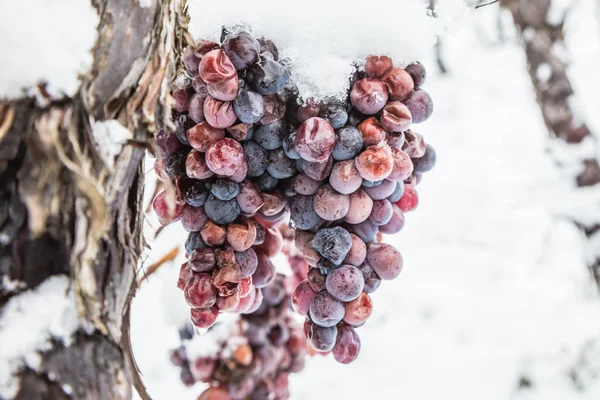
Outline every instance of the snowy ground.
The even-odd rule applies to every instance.
[[[397,243],[405,259],[405,270],[397,281],[385,283],[373,297],[376,306],[372,318],[360,331],[363,346],[360,358],[349,366],[338,365],[331,359],[319,357],[309,361],[305,370],[291,379],[292,399],[364,399],[374,395],[377,399],[548,400],[600,399],[600,380],[593,377],[600,372],[600,300],[585,268],[579,234],[569,223],[555,216],[569,189],[545,151],[548,139],[530,85],[521,50],[510,35],[507,45],[493,45],[496,9],[490,7],[478,11],[460,30],[444,40],[445,54],[451,75],[436,76],[433,62],[429,61],[430,78],[426,86],[437,104],[433,119],[418,128],[438,151],[438,165],[421,183],[419,210],[407,217],[407,227],[390,241]],[[177,329],[186,318],[187,307],[175,284],[180,262],[164,266],[144,283],[133,304],[132,327],[134,351],[145,382],[153,399],[193,399],[203,390],[198,386],[188,390],[179,383],[177,370],[169,365],[168,351],[178,344]],[[596,77],[600,61],[600,48],[591,0],[581,2],[568,29],[576,62],[571,71],[583,99],[582,112],[597,119],[590,122],[596,132],[600,131],[600,116],[592,114],[600,103],[600,80]],[[156,241],[148,240],[153,249],[148,258],[148,265],[186,237],[179,226],[168,227]]]

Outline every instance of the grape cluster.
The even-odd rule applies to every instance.
[[[190,386],[199,381],[211,385],[200,395],[199,400],[211,400],[264,399],[283,400],[289,398],[288,385],[288,375],[303,370],[307,351],[307,343],[300,324],[289,306],[290,300],[290,291],[286,289],[287,278],[279,273],[269,285],[261,289],[263,303],[254,313],[243,315],[241,321],[227,337],[221,337],[218,343],[219,351],[214,354],[199,357],[189,360],[186,354],[186,346],[194,333],[184,327],[180,332],[182,345],[171,353],[171,362],[181,368],[181,378],[184,384]]]
[[[340,363],[349,363],[357,357],[361,343],[355,331],[372,313],[371,295],[383,280],[395,279],[402,269],[402,257],[396,248],[383,242],[383,234],[396,234],[404,225],[404,213],[418,207],[417,182],[435,165],[436,153],[411,126],[427,119],[434,111],[431,97],[421,88],[427,74],[420,62],[397,68],[388,56],[371,56],[352,78],[348,99],[302,100],[290,77],[290,61],[280,59],[276,46],[268,39],[256,39],[243,30],[223,35],[221,44],[201,40],[182,57],[185,70],[175,81],[173,91],[175,132],[160,131],[156,139],[162,155],[156,165],[158,175],[172,185],[175,197],[161,191],[155,198],[154,207],[162,224],[179,220],[190,233],[185,245],[188,258],[181,268],[178,284],[191,308],[192,321],[197,328],[207,328],[215,322],[219,312],[253,313],[261,308],[265,287],[275,279],[275,270],[270,258],[283,251],[296,271],[304,270],[292,294],[293,308],[307,319],[303,333],[317,352],[331,352]],[[294,237],[295,249],[284,245],[284,237]],[[282,228],[289,220],[289,229]]]

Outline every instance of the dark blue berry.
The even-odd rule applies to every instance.
[[[352,239],[349,232],[346,229],[339,227],[328,228],[319,230],[313,239],[312,246],[316,250],[324,257],[336,265],[340,265],[352,247]]]
[[[354,127],[349,126],[339,129],[336,134],[337,138],[332,154],[333,158],[338,161],[351,159],[358,155],[363,146],[363,141],[361,133]]]
[[[237,96],[233,102],[233,107],[236,114],[241,121],[248,124],[253,124],[259,121],[264,116],[265,110],[263,97],[259,94],[255,92],[247,90],[240,90]]]
[[[288,132],[288,123],[283,120],[279,120],[275,122],[270,124],[264,125],[255,130],[253,137],[256,142],[263,147],[268,150],[273,150],[277,148],[281,147],[282,143]]]
[[[404,193],[404,183],[403,181],[399,181],[393,193],[387,198],[390,202],[394,203],[400,200]]]
[[[308,230],[315,228],[322,220],[317,214],[314,209],[313,200],[314,196],[308,196],[296,195],[291,199],[290,206],[290,218],[299,229]]]
[[[204,205],[207,197],[208,193],[203,182],[195,181],[186,187],[184,194],[184,199],[186,203],[194,207],[200,207]]]
[[[253,141],[249,141],[242,144],[243,149],[245,158],[247,162],[248,168],[247,177],[256,177],[262,175],[266,170],[268,163],[268,154],[266,150],[260,145]]]
[[[283,149],[285,153],[290,159],[297,160],[301,158],[299,154],[297,152],[295,148],[296,136],[297,132],[293,130],[293,132],[288,135],[287,135],[282,144]]]
[[[246,76],[247,83],[257,92],[263,95],[270,95],[278,92],[285,87],[286,84],[290,77],[291,73],[287,67],[275,60],[261,55],[259,62],[247,69]]]
[[[321,107],[320,111],[319,116],[329,121],[329,122],[334,129],[340,128],[344,126],[348,120],[348,115],[345,109],[341,105],[333,104],[329,104]]]
[[[211,193],[220,200],[226,201],[234,198],[238,195],[239,191],[239,185],[235,182],[225,179],[218,179],[211,184],[210,189]]]
[[[190,232],[186,240],[185,245],[186,252],[189,256],[194,250],[199,249],[205,248],[207,247],[205,243],[203,241],[201,237],[200,232]]]
[[[296,170],[295,165],[295,160],[288,158],[282,148],[277,149],[269,152],[268,158],[268,162],[267,171],[272,177],[279,179],[283,179],[291,177],[295,174]]]
[[[234,199],[226,201],[220,200],[213,195],[209,195],[205,203],[205,212],[210,219],[217,224],[221,225],[233,222],[239,215],[241,211],[237,201]]]
[[[273,177],[268,173],[266,172],[257,178],[255,182],[261,191],[269,191],[273,190],[276,186],[279,180]]]

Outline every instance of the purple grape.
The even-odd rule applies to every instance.
[[[183,210],[181,220],[182,225],[185,230],[189,232],[194,231],[200,231],[208,219],[203,207],[193,207],[186,204]]]
[[[373,293],[380,285],[382,280],[368,262],[364,262],[364,263],[357,267],[363,275],[364,285],[363,289],[365,293]]]
[[[233,102],[233,107],[236,114],[241,121],[248,124],[254,124],[261,120],[265,113],[265,106],[263,97],[259,94],[255,92],[247,90],[240,90],[237,96]]]
[[[312,242],[313,248],[319,252],[324,257],[336,265],[340,265],[352,247],[352,238],[347,230],[341,227],[333,227],[319,230],[315,235]]]
[[[396,182],[388,180],[383,180],[381,184],[375,187],[368,188],[368,187],[364,188],[365,192],[374,200],[381,200],[385,199],[394,193],[397,186]]]
[[[305,316],[308,314],[311,302],[317,293],[312,287],[309,281],[305,280],[298,285],[295,289],[291,296],[291,303],[294,310],[300,315]]]
[[[189,148],[185,148],[175,152],[166,158],[164,164],[164,170],[168,177],[173,180],[176,178],[181,177],[186,175],[186,171],[185,164],[188,153],[190,149]]]
[[[425,67],[419,62],[415,62],[408,65],[405,70],[411,77],[413,81],[415,86],[422,86],[425,81],[427,76]]]
[[[203,182],[198,181],[194,181],[188,185],[185,189],[184,194],[184,198],[185,202],[191,206],[196,207],[202,207],[205,203],[208,193]]]
[[[258,122],[263,125],[271,124],[280,120],[284,117],[286,110],[286,104],[284,100],[281,96],[275,94],[273,95],[269,95],[264,97],[265,116]]]
[[[331,126],[335,129],[343,127],[346,123],[348,119],[348,115],[346,111],[342,106],[335,104],[329,104],[321,107],[320,110],[319,117],[328,120]]]
[[[338,328],[338,331],[335,345],[332,350],[333,355],[335,360],[343,364],[349,364],[357,358],[360,351],[361,345],[360,338],[352,327],[348,325]]]
[[[316,193],[321,184],[320,182],[313,179],[304,174],[297,174],[293,179],[291,184],[296,193],[300,195],[312,195]]]
[[[216,265],[216,260],[215,255],[213,249],[209,248],[204,248],[202,249],[196,249],[190,254],[188,263],[191,270],[195,272],[208,272],[212,270]]]
[[[325,290],[325,284],[326,276],[321,273],[318,268],[310,268],[307,274],[307,279],[312,289],[317,293]]]
[[[373,208],[371,214],[369,218],[370,222],[378,226],[385,225],[391,220],[393,213],[392,203],[385,199],[383,200],[375,200],[373,204]]]
[[[190,100],[188,112],[189,116],[194,122],[199,123],[205,120],[204,111],[204,104],[208,96],[208,93],[204,94],[200,93],[197,93],[192,96]]]
[[[309,338],[307,338],[314,349],[321,352],[326,352],[332,350],[335,344],[338,330],[336,326],[326,327],[322,327],[315,324],[311,324],[308,333]]]
[[[372,181],[368,181],[370,180],[363,179],[363,181],[362,185],[366,188],[371,188],[376,187],[382,184],[384,180]]]
[[[436,153],[431,145],[427,144],[425,154],[421,157],[412,159],[413,164],[415,173],[422,173],[430,171],[435,165],[436,161]]]
[[[295,149],[296,136],[297,132],[293,131],[285,138],[282,144],[283,150],[284,148],[285,153],[290,159],[297,160],[301,158],[300,156]]]
[[[289,79],[291,74],[289,69],[275,60],[265,57],[261,55],[259,62],[247,69],[246,74],[247,83],[257,92],[263,95],[271,95],[276,93],[283,89]]]
[[[329,182],[333,189],[342,194],[349,194],[355,192],[362,184],[362,178],[359,174],[354,164],[354,160],[347,160],[343,161],[339,161],[334,164],[329,178]]]
[[[303,160],[297,160],[299,165],[298,170],[304,172],[308,176],[313,179],[319,181],[325,180],[329,175],[332,169],[333,165],[333,158],[329,157],[326,162],[320,163],[314,162],[310,162]]]
[[[327,275],[326,282],[326,289],[332,296],[341,301],[348,302],[357,298],[363,290],[364,284],[364,279],[360,271],[356,267],[349,265],[342,265],[342,266],[332,271]]]
[[[332,271],[338,267],[330,261],[324,258],[322,258],[317,262],[316,266],[322,274],[326,276]]]
[[[377,234],[379,231],[378,226],[377,226],[367,219],[367,220],[353,226],[353,232],[358,236],[366,243],[372,243],[376,240]]]
[[[258,262],[257,254],[252,247],[242,252],[235,252],[235,258],[240,268],[243,279],[253,275],[257,268]]]
[[[398,201],[402,198],[404,191],[404,182],[402,181],[398,181],[400,182],[396,182],[396,188],[395,188],[393,193],[389,196],[387,198],[390,202],[394,203]]]
[[[167,157],[174,153],[178,150],[182,148],[182,144],[177,137],[175,132],[166,131],[165,129],[159,129],[155,136],[156,144],[160,149],[163,157]]]
[[[352,159],[362,151],[363,143],[362,134],[354,127],[345,127],[338,130],[336,134],[337,139],[332,154],[333,158],[339,161]]]
[[[326,292],[319,292],[314,298],[311,303],[309,310],[309,314],[312,321],[316,324],[322,327],[333,327],[343,319],[345,312],[344,304]]]
[[[335,221],[343,218],[348,214],[350,206],[350,199],[348,195],[338,193],[329,185],[322,185],[317,191],[313,200],[315,212],[322,218],[328,221]]]
[[[261,191],[270,191],[274,189],[279,181],[279,180],[270,175],[268,172],[266,172],[260,176],[256,179],[256,183]]]
[[[186,114],[181,114],[175,118],[174,122],[176,127],[175,134],[177,138],[180,142],[186,146],[190,146],[187,136],[187,130],[191,128],[195,125],[194,121]]]
[[[216,179],[210,186],[210,191],[217,199],[225,201],[231,200],[235,198],[239,193],[239,185],[232,181],[225,179]]]
[[[391,245],[383,243],[373,243],[369,245],[367,252],[367,258],[368,262],[371,266],[383,280],[390,280],[396,278],[401,272],[403,265],[403,260],[398,250]]]
[[[289,127],[287,122],[283,120],[280,120],[273,123],[261,126],[255,131],[253,137],[256,142],[264,148],[268,150],[273,150],[279,148],[282,144],[285,137],[288,133]]]
[[[240,193],[236,196],[236,200],[238,203],[241,211],[246,214],[254,214],[263,206],[264,202],[262,195],[259,188],[253,183],[248,181],[245,181],[240,184]]]
[[[359,189],[358,191],[349,195],[349,199],[350,203],[348,212],[344,219],[347,222],[351,224],[358,224],[368,219],[371,213],[373,205],[373,201],[363,189]]]
[[[286,295],[285,289],[282,281],[280,285],[276,278],[275,281],[265,287],[261,289],[263,294],[263,300],[265,304],[273,306],[280,304],[282,302]]]
[[[257,254],[258,259],[257,268],[253,275],[253,283],[255,287],[260,289],[265,287],[271,283],[275,278],[275,268],[270,259],[263,253]]]
[[[248,171],[247,173],[248,177],[257,177],[261,175],[266,171],[268,163],[268,154],[266,150],[260,145],[253,141],[249,141],[242,144],[244,155],[248,165]]]
[[[189,255],[195,250],[198,249],[206,248],[207,247],[202,238],[200,234],[200,232],[190,232],[190,233],[187,238],[185,244],[186,253]]]
[[[299,229],[308,230],[315,228],[322,221],[318,214],[314,211],[313,196],[309,196],[297,195],[292,198],[290,206],[291,219]]]
[[[343,263],[355,266],[359,266],[364,262],[366,258],[367,248],[365,243],[355,234],[351,233],[352,241],[352,246],[350,250],[343,261]]]
[[[217,224],[224,225],[233,222],[239,215],[241,211],[237,201],[234,199],[226,201],[220,200],[213,195],[210,195],[205,202],[205,210],[208,217]]]
[[[260,45],[258,41],[248,33],[244,31],[241,31],[237,33],[228,35],[222,43],[222,47],[225,53],[229,58],[237,70],[242,70],[247,68],[254,64],[258,59],[260,52]]]
[[[431,98],[427,92],[421,89],[416,89],[413,93],[405,102],[406,105],[409,109],[412,115],[413,123],[420,123],[428,119],[432,115],[434,107],[433,102]]]
[[[267,172],[275,178],[280,179],[290,178],[295,174],[296,170],[295,166],[296,164],[294,160],[287,157],[282,147],[269,152],[268,157],[268,161]]]
[[[260,45],[260,53],[262,54],[266,53],[270,53],[272,59],[276,61],[279,59],[279,54],[278,49],[275,44],[271,40],[263,38],[259,38],[258,41]]]
[[[402,230],[404,226],[405,222],[405,218],[403,213],[400,209],[396,204],[392,204],[393,213],[391,218],[389,222],[384,225],[379,227],[380,232],[387,234],[395,234]]]

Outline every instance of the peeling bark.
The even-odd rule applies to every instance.
[[[77,300],[79,314],[95,328],[92,333],[78,332],[74,344],[69,347],[58,345],[43,355],[40,370],[23,369],[15,378],[22,382],[17,399],[130,399],[132,381],[143,390],[130,353],[129,338],[129,304],[136,288],[136,269],[143,242],[141,198],[143,191],[142,148],[125,144],[115,159],[107,160],[102,154],[103,140],[94,134],[92,127],[95,122],[114,119],[130,131],[135,142],[148,142],[158,127],[170,125],[169,88],[179,56],[186,43],[187,18],[184,0],[153,0],[148,8],[127,0],[92,0],[100,16],[93,68],[82,80],[80,91],[73,98],[48,99],[48,104],[41,106],[33,98],[0,103],[0,280],[5,277],[23,282],[23,289],[34,288],[51,275],[64,274],[70,276]],[[19,291],[9,292],[0,286],[0,307]]]
[[[597,157],[597,140],[585,123],[577,118],[572,105],[576,95],[567,74],[568,61],[565,56],[567,47],[564,41],[564,22],[567,16],[568,10],[560,22],[550,21],[549,14],[553,0],[501,0],[502,5],[511,12],[516,26],[521,33],[530,76],[543,119],[550,135],[575,150],[580,148],[581,152],[573,151],[574,158],[568,162],[576,165],[576,172],[573,177],[574,183],[579,189],[600,184],[600,167]],[[596,234],[598,223],[590,226],[579,221],[573,221],[582,231],[590,244],[592,236]],[[598,285],[600,285],[600,257],[588,262],[589,268]],[[585,152],[585,146],[593,150]]]

